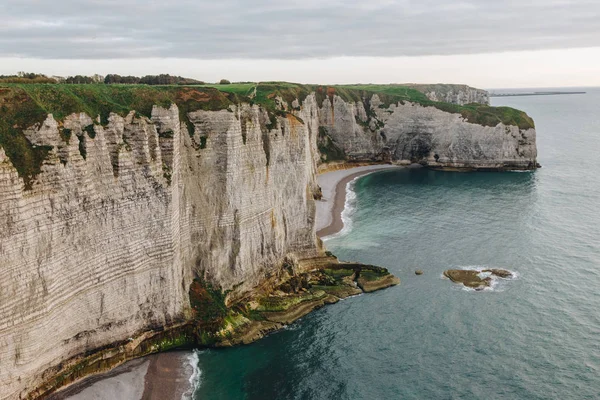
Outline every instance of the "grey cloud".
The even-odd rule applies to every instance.
[[[288,1],[274,0],[154,1],[112,0],[94,1],[59,0],[52,2],[37,0],[4,0],[0,5],[0,56],[76,59],[174,57],[205,59],[236,58],[267,58],[290,59],[343,56],[402,56],[458,54],[522,50],[600,46],[600,3],[596,1],[534,0],[530,1],[488,0],[445,1],[441,0],[401,1],[379,0],[320,0]]]

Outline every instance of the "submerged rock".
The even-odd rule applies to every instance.
[[[492,279],[490,275],[494,275],[503,278],[508,278],[512,276],[512,272],[501,269],[488,269],[480,271],[476,270],[471,270],[452,269],[444,271],[444,275],[453,282],[457,283],[461,283],[465,286],[478,290],[481,290],[491,285]]]

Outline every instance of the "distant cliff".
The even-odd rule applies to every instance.
[[[284,280],[328,262],[314,230],[317,164],[337,160],[416,162],[438,168],[531,169],[536,167],[535,132],[532,120],[520,111],[483,106],[461,106],[432,102],[416,90],[399,87],[376,93],[363,88],[267,84],[215,88],[170,87],[162,88],[86,85],[29,85],[0,87],[0,346],[0,398],[32,398],[89,373],[139,355],[201,340],[251,322],[254,310],[239,306],[233,320],[225,309],[259,293],[264,296]],[[306,281],[296,279],[277,290],[291,290],[304,302]],[[256,310],[284,307],[267,296]],[[313,294],[320,303],[333,301],[330,294]],[[359,281],[360,272],[354,265],[349,271]],[[326,285],[333,278],[311,277]],[[271,329],[279,325],[270,321],[259,326]]]
[[[489,93],[484,90],[475,88],[465,85],[443,84],[406,84],[405,86],[415,89],[425,94],[430,100],[438,102],[445,102],[454,104],[463,105],[474,103],[489,105]]]
[[[532,120],[524,113],[509,108],[472,105],[461,107],[443,103],[425,104],[410,102],[384,103],[377,93],[359,102],[346,101],[335,94],[331,101],[324,102],[320,110],[320,131],[319,142],[323,161],[342,159],[357,161],[378,160],[404,164],[417,163],[434,168],[447,169],[510,170],[523,170],[534,169],[538,166],[537,161],[536,133]]]

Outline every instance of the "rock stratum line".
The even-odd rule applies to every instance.
[[[535,130],[529,117],[517,110],[434,102],[413,88],[325,88],[285,84],[254,86],[249,98],[232,85],[228,92],[209,88],[176,87],[160,88],[82,85],[0,85],[0,399],[40,398],[87,375],[107,370],[134,357],[182,346],[216,346],[250,342],[320,306],[346,296],[398,284],[398,280],[380,267],[341,263],[326,254],[315,232],[315,200],[321,195],[316,180],[318,165],[336,160],[351,162],[419,163],[436,168],[505,170],[536,168]]]

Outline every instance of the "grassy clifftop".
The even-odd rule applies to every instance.
[[[242,97],[255,96],[253,100],[261,104],[269,105],[274,96],[280,96],[290,104],[296,98],[302,100],[309,94],[315,92],[319,106],[326,97],[332,98],[335,94],[348,102],[368,101],[372,95],[377,94],[383,103],[381,107],[387,107],[391,104],[406,101],[437,108],[446,112],[461,114],[466,119],[470,122],[486,126],[495,126],[499,123],[517,126],[522,129],[534,128],[534,122],[525,112],[508,107],[494,107],[477,103],[462,105],[431,101],[424,93],[412,87],[400,85],[338,85],[330,86],[306,85],[282,82],[270,82],[261,84],[249,83],[222,85],[206,85],[202,86],[213,88]]]
[[[24,137],[23,130],[37,123],[43,122],[48,114],[52,114],[59,121],[73,113],[85,112],[94,118],[100,115],[100,123],[105,125],[111,112],[124,115],[133,110],[144,116],[150,116],[153,105],[170,106],[173,102],[179,106],[182,119],[187,119],[187,113],[198,109],[217,110],[226,108],[231,104],[240,100],[236,96],[209,88],[193,88],[169,86],[122,85],[67,85],[45,84],[12,84],[0,86],[0,144],[25,182],[26,187],[30,186],[32,178],[39,173],[43,161],[50,149],[43,146],[34,146]]]
[[[277,106],[276,98],[280,97],[287,103],[290,111],[295,98],[301,102],[311,93],[315,93],[320,107],[326,98],[332,99],[336,95],[349,102],[363,101],[367,106],[373,94],[377,94],[383,103],[380,107],[386,107],[393,103],[409,101],[426,106],[431,106],[447,112],[460,114],[470,122],[488,126],[495,126],[499,123],[518,126],[523,129],[533,128],[533,121],[524,112],[506,107],[492,107],[479,104],[459,105],[430,101],[423,93],[410,87],[398,85],[345,85],[329,86],[307,85],[282,82],[224,84],[220,85],[166,86],[85,84],[77,85],[39,84],[0,84],[0,144],[29,188],[32,178],[39,173],[42,163],[50,149],[42,146],[35,147],[23,136],[23,129],[42,122],[50,112],[58,121],[73,113],[84,112],[93,117],[100,116],[100,123],[105,124],[111,112],[123,115],[134,109],[143,116],[150,116],[153,105],[168,106],[174,102],[179,107],[182,121],[187,121],[187,113],[196,110],[219,110],[241,102],[257,103],[263,106],[272,116],[283,113]]]

